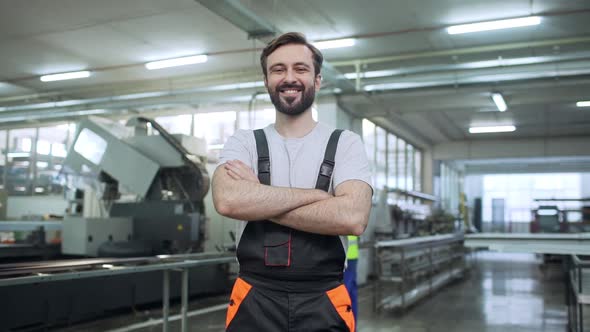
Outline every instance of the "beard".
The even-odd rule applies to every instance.
[[[274,91],[268,90],[271,100],[277,111],[286,115],[297,116],[301,114],[311,107],[315,99],[315,84],[308,89],[302,86],[291,84],[285,84],[276,87]],[[280,90],[288,89],[293,88],[301,89],[301,93],[302,95],[300,100],[296,102],[296,98],[290,97],[281,100]]]

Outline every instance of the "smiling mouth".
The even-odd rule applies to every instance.
[[[296,87],[283,87],[285,88],[280,88],[279,91],[282,95],[289,96],[297,96],[302,90],[302,88]]]

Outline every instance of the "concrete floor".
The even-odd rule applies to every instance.
[[[539,262],[533,255],[523,254],[506,254],[487,252],[480,252],[472,255],[470,259],[471,272],[466,278],[446,286],[433,296],[423,300],[403,313],[383,312],[375,315],[372,310],[372,287],[360,288],[358,332],[489,332],[529,332],[565,332],[567,323],[563,278],[559,264],[551,264],[541,270]],[[74,326],[58,330],[63,332],[82,331],[109,331],[114,332],[133,331],[142,332],[163,330],[161,324],[141,327],[159,319],[159,309],[135,313]],[[190,309],[195,315],[189,319],[190,331],[220,332],[224,330],[226,296],[222,296],[193,302]],[[180,321],[176,320],[170,323],[170,331],[180,331]],[[179,312],[176,305],[173,313]]]

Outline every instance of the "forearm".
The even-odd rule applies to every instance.
[[[332,235],[359,235],[363,233],[367,225],[371,206],[372,189],[366,183],[356,180],[351,180],[343,183],[338,186],[334,197],[303,206],[285,213],[276,218],[270,219],[274,222],[303,231],[314,233]]]
[[[306,232],[329,235],[359,235],[363,233],[368,221],[368,213],[364,213],[362,209],[356,209],[354,205],[345,197],[333,197],[329,199],[320,201],[291,210],[275,218],[271,219],[273,222]]]
[[[243,220],[263,220],[272,218],[290,211],[299,207],[307,205],[330,197],[332,196],[320,190],[310,189],[302,189],[270,186],[243,180],[228,179],[226,174],[219,174],[226,171],[221,168],[214,176],[214,183],[224,182],[222,186],[218,184],[213,186],[213,198],[216,210],[221,214],[234,219]]]

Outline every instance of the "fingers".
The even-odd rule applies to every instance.
[[[224,166],[224,167],[226,170],[228,175],[234,179],[238,180],[242,179],[242,177],[239,172],[237,168],[232,165],[228,163],[227,162]]]
[[[226,163],[238,169],[246,171],[251,171],[251,168],[249,167],[241,161],[239,160],[231,160]]]
[[[228,175],[234,179],[239,180],[243,180],[260,183],[257,177],[252,169],[244,163],[238,160],[232,160],[225,163],[224,167],[228,171]]]
[[[230,170],[240,177],[245,177],[247,174],[247,170],[248,170],[247,166],[243,165],[243,163],[235,161],[228,161],[225,165],[226,170]]]
[[[231,169],[227,169],[226,167],[227,173],[232,179],[237,180],[241,180],[241,177],[233,171]]]

